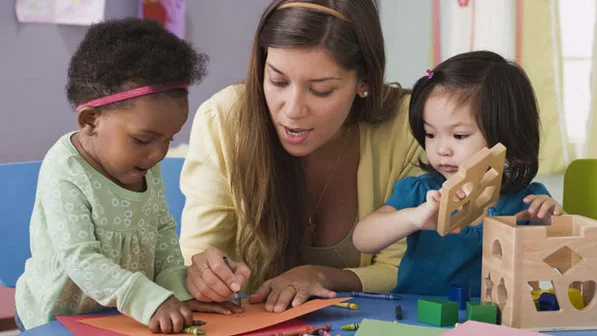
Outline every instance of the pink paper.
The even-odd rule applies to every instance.
[[[476,336],[480,335],[487,336],[500,336],[504,335],[513,336],[527,336],[548,335],[541,333],[513,328],[505,326],[492,324],[470,320],[440,335],[459,336]]]

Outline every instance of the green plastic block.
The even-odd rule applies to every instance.
[[[437,326],[453,326],[458,320],[458,302],[448,301],[450,300],[428,299],[419,299],[417,304],[418,312],[418,320],[421,322],[431,324]]]
[[[467,320],[472,320],[489,323],[495,324],[497,323],[498,307],[494,303],[488,302],[472,302],[468,301],[466,308],[467,316]]]

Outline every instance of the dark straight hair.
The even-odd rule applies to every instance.
[[[421,146],[425,148],[425,136],[423,114],[427,99],[433,94],[447,94],[457,99],[459,104],[470,104],[478,125],[486,140],[489,147],[501,142],[507,149],[501,193],[516,192],[530,184],[538,170],[538,159],[540,139],[540,123],[537,102],[531,82],[521,67],[497,54],[489,51],[474,51],[453,56],[440,64],[416,82],[412,92],[409,110],[409,117],[411,132]],[[433,171],[432,167],[419,159],[420,166],[427,171]]]

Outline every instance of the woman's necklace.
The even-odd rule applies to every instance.
[[[308,218],[307,230],[311,236],[314,231],[315,225],[313,220],[316,212],[322,200],[322,199],[328,188],[331,180],[337,167],[337,165],[343,155],[350,131],[350,128],[347,128],[344,137],[343,143],[341,148],[334,162],[326,182],[323,187],[321,192],[319,195],[311,214]]]

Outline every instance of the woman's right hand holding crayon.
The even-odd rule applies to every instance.
[[[208,247],[204,252],[196,254],[192,256],[192,263],[187,272],[186,286],[188,291],[199,301],[210,302],[224,302],[230,299],[234,296],[234,292],[239,291],[243,284],[250,278],[251,272],[247,265],[242,262],[237,262],[229,259],[230,267],[223,261],[224,254],[216,248],[212,247]]]

